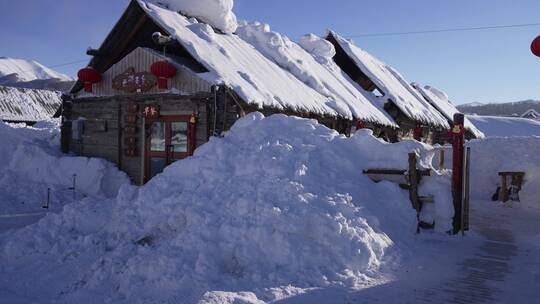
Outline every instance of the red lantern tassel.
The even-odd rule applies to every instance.
[[[159,77],[158,80],[158,85],[159,89],[167,89],[168,87],[168,79],[164,77]]]
[[[90,82],[85,82],[84,85],[84,91],[87,92],[92,92],[92,83]]]

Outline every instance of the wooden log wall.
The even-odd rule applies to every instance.
[[[86,99],[75,101],[64,114],[64,120],[69,123],[65,126],[76,124],[78,119],[82,119],[81,137],[78,141],[70,136],[69,143],[69,150],[77,155],[103,158],[114,163],[131,177],[132,181],[137,184],[143,184],[144,167],[145,137],[150,131],[141,113],[146,105],[155,105],[159,107],[161,115],[186,115],[197,114],[198,118],[196,132],[196,148],[208,141],[208,119],[207,106],[209,102],[208,97],[201,96],[155,95],[135,95],[133,96],[119,96],[111,98],[102,98]],[[64,134],[71,135],[72,130],[64,130]]]

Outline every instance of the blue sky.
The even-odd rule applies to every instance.
[[[540,100],[540,59],[530,53],[530,43],[540,32],[540,26],[526,28],[395,36],[353,38],[356,44],[398,69],[408,80],[436,86],[447,92],[455,103],[474,102],[506,102],[532,98]],[[345,36],[351,36],[368,33],[396,32],[451,28],[513,24],[540,23],[540,0],[454,0],[450,1],[418,0],[384,0],[370,1],[348,0],[331,1],[327,0],[236,0],[234,9],[239,19],[263,21],[270,24],[272,29],[286,34],[293,39],[310,32],[321,35],[330,28]],[[120,16],[128,0],[0,0],[0,56],[34,59],[48,66],[89,58],[84,53],[88,46],[97,47]],[[73,76],[84,63],[60,67],[54,69]]]

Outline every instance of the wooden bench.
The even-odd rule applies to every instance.
[[[501,178],[501,186],[499,194],[499,200],[506,203],[510,199],[517,201],[519,201],[519,191],[521,190],[523,181],[524,181],[525,172],[520,172],[505,171],[497,173]],[[509,177],[511,177],[510,184],[510,192],[508,187],[507,178]],[[512,195],[512,197],[509,196]]]

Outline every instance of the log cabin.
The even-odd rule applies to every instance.
[[[399,126],[388,136],[387,140],[394,142],[404,139],[413,138],[429,143],[443,143],[446,139],[446,135],[450,127],[448,119],[428,102],[394,69],[331,30],[325,38],[332,43],[336,49],[334,60],[343,71],[363,88],[377,97],[378,101]]]
[[[390,134],[397,128],[397,124],[374,107],[358,100],[348,100],[345,107],[316,91],[267,58],[235,34],[225,34],[196,19],[143,0],[132,0],[119,20],[98,49],[91,49],[86,53],[93,56],[88,65],[79,71],[79,79],[63,103],[61,140],[62,151],[79,155],[104,158],[114,163],[129,175],[134,183],[143,184],[159,173],[170,163],[189,156],[212,136],[219,136],[231,127],[237,119],[250,112],[259,111],[266,115],[279,113],[317,119],[320,123],[348,135],[355,126],[370,127],[377,134]]]

